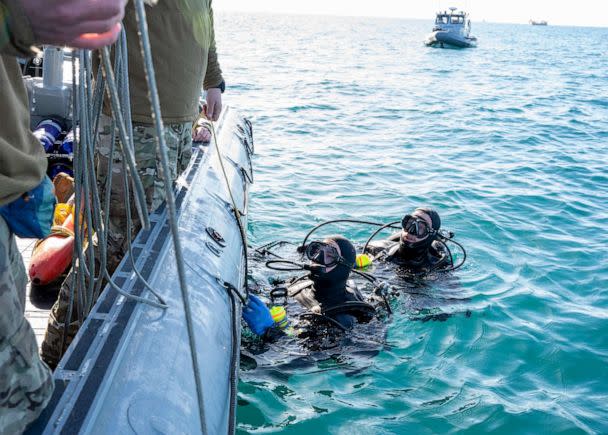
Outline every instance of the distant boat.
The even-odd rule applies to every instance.
[[[477,38],[470,35],[471,23],[468,18],[468,14],[462,11],[458,12],[457,8],[451,7],[449,12],[446,11],[437,13],[434,27],[431,34],[427,36],[425,43],[428,46],[444,48],[460,48],[475,47],[477,44]]]
[[[544,20],[537,21],[533,20],[531,20],[528,22],[532,25],[539,26],[547,26],[548,24],[548,22]]]

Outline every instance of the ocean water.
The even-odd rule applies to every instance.
[[[238,433],[335,433],[364,434],[472,432],[527,433],[608,433],[608,50],[608,29],[480,24],[473,22],[473,32],[479,39],[478,49],[446,50],[427,48],[421,43],[433,24],[429,21],[241,14],[222,14],[216,18],[218,51],[228,86],[225,102],[241,109],[253,122],[256,146],[255,179],[250,198],[248,238],[254,247],[276,239],[300,240],[311,226],[329,219],[347,218],[390,221],[421,204],[431,204],[441,213],[444,228],[452,230],[468,251],[468,262],[449,279],[432,280],[425,284],[423,304],[413,294],[393,300],[395,312],[387,321],[387,347],[365,363],[346,355],[329,364],[308,367],[285,376],[244,371],[239,385]],[[362,226],[348,225],[329,228],[362,244],[372,230]],[[453,314],[442,321],[420,321],[421,306],[434,312]],[[347,371],[354,364],[363,370]]]

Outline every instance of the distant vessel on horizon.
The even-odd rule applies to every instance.
[[[544,20],[540,20],[538,21],[534,20],[530,20],[529,22],[531,25],[540,26],[547,26],[548,24],[548,22]]]
[[[468,18],[468,14],[463,11],[457,12],[457,8],[451,7],[449,12],[445,11],[436,13],[435,25],[432,30],[432,32],[427,38],[425,42],[427,46],[446,48],[452,47],[457,48],[475,47],[477,44],[477,37],[470,35],[471,23]]]

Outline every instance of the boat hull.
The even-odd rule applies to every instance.
[[[442,31],[435,31],[428,36],[425,42],[427,46],[443,48],[469,48],[477,46],[477,39],[471,36],[467,37],[452,32]]]

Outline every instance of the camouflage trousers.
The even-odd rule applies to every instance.
[[[116,143],[113,158],[112,174],[107,173],[111,147],[111,118],[102,115],[100,120],[98,146],[96,151],[97,169],[97,179],[101,195],[102,205],[108,193],[106,189],[106,181],[111,177],[109,221],[107,248],[107,268],[111,275],[119,264],[127,249],[128,225],[125,194],[123,186],[123,173],[125,169],[118,143]],[[164,180],[156,144],[156,133],[154,125],[133,123],[133,132],[136,164],[145,192],[149,212],[156,210],[164,201]],[[63,348],[62,344],[74,273],[70,272],[61,287],[58,298],[52,308],[44,340],[41,347],[41,355],[45,362],[54,369],[77,332],[80,326],[79,318],[88,313],[77,313],[78,305],[75,292],[73,308]],[[174,182],[187,167],[192,154],[191,122],[164,125],[164,136],[168,149],[170,178]],[[133,200],[130,200],[131,218],[132,222],[131,233],[134,237],[141,227]],[[96,248],[96,259],[100,256]]]
[[[0,216],[0,434],[10,434],[21,433],[30,422],[37,418],[47,404],[52,394],[54,386],[49,368],[39,358],[35,334],[24,315],[27,278],[22,258],[18,250],[14,237],[10,232],[4,219]]]

